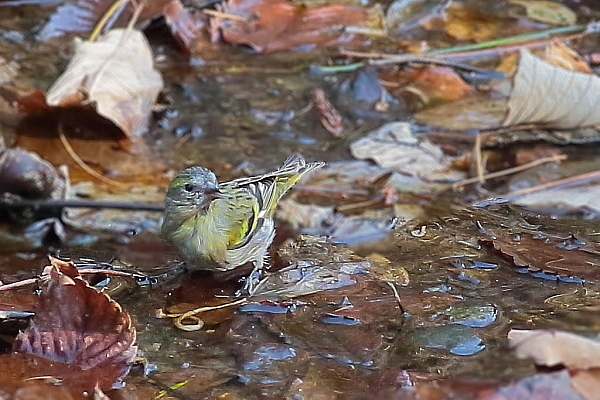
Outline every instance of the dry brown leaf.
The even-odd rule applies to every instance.
[[[576,248],[569,249],[569,246],[564,246],[564,242],[556,243],[534,239],[529,235],[521,235],[517,241],[507,238],[497,238],[492,241],[494,248],[506,256],[511,258],[517,267],[525,267],[532,273],[542,272],[557,275],[557,277],[569,278],[573,277],[586,280],[600,280],[600,260],[597,254],[592,250]]]
[[[285,0],[230,0],[219,7],[219,11],[229,15],[240,17],[234,19],[227,16],[217,16],[211,19],[211,35],[214,42],[217,38],[219,33],[226,42],[234,44],[242,44],[247,45],[257,52],[264,53],[286,50],[299,50],[350,42],[355,39],[355,35],[345,32],[344,26],[361,26],[367,24],[368,15],[361,7],[337,4],[311,8],[305,8],[295,3]]]
[[[520,53],[520,59],[517,71],[513,80],[513,87],[508,104],[508,112],[502,124],[504,126],[535,123],[562,129],[571,129],[600,124],[600,78],[594,75],[580,73],[553,66],[533,55],[529,51],[522,49]]]
[[[136,334],[129,315],[115,302],[106,295],[98,292],[89,286],[79,275],[73,264],[51,258],[51,266],[47,267],[50,280],[42,290],[39,304],[35,310],[36,314],[29,327],[18,335],[14,345],[14,351],[23,355],[39,357],[51,360],[53,370],[46,373],[63,379],[65,386],[70,387],[69,381],[76,387],[85,386],[90,393],[97,384],[102,390],[108,390],[128,372],[137,349],[134,345]],[[34,376],[44,372],[24,370],[24,376],[29,372]],[[87,380],[82,382],[81,377],[88,374]]]
[[[494,36],[502,24],[496,19],[484,14],[477,10],[470,8],[458,3],[452,2],[446,10],[445,29],[446,33],[458,40],[465,41],[473,40],[478,42],[490,39]]]
[[[558,40],[552,40],[545,50],[544,58],[548,63],[558,67],[573,71],[583,72],[581,73],[591,74],[593,71],[587,63],[577,52],[566,45],[565,43]]]
[[[75,53],[66,70],[49,89],[46,97],[48,105],[59,107],[74,107],[94,104],[98,114],[108,119],[118,126],[129,137],[139,137],[145,132],[155,100],[163,86],[161,74],[153,67],[153,54],[143,33],[137,30],[114,29],[95,42],[77,40]]]
[[[508,334],[509,345],[515,352],[518,358],[532,358],[536,364],[549,367],[560,365],[564,365],[570,369],[587,369],[600,367],[600,341],[584,337],[570,332],[551,330],[527,330],[511,329]]]

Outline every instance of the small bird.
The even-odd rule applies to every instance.
[[[236,179],[228,182],[219,183],[214,173],[208,169],[200,166],[192,166],[181,171],[171,182],[168,188],[166,198],[166,211],[161,230],[162,236],[175,247],[186,262],[195,268],[214,271],[228,271],[250,262],[254,263],[254,269],[246,283],[246,290],[252,295],[251,287],[263,268],[268,249],[275,236],[273,216],[278,201],[304,174],[322,167],[324,162],[307,163],[300,154],[291,154],[277,171],[257,176]]]

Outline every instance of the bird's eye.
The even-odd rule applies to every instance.
[[[188,192],[192,192],[194,188],[195,187],[191,184],[188,183],[184,185],[184,189]]]

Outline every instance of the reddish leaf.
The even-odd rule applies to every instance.
[[[136,333],[129,316],[120,306],[106,295],[98,292],[80,278],[76,269],[72,264],[55,259],[51,259],[52,264],[49,268],[50,281],[43,287],[36,313],[27,329],[19,334],[14,346],[15,352],[41,357],[52,361],[53,370],[47,373],[61,378],[68,387],[70,382],[77,387],[85,386],[86,390],[92,391],[97,384],[103,390],[111,389],[112,385],[126,375],[137,350],[134,344]],[[85,381],[81,381],[82,376],[86,377]],[[28,371],[24,369],[26,376]]]
[[[580,248],[569,249],[562,247],[558,247],[560,243],[555,243],[548,240],[537,240],[528,235],[521,235],[518,240],[512,240],[508,238],[497,238],[489,242],[484,240],[484,243],[492,243],[495,249],[510,257],[516,266],[521,267],[526,267],[533,272],[544,272],[554,274],[563,277],[576,277],[581,279],[590,280],[600,279],[600,260],[597,253],[586,249],[578,249]]]
[[[205,14],[201,13],[196,13],[192,14],[185,9],[179,0],[171,0],[164,6],[163,13],[166,22],[174,36],[188,53],[200,50],[211,45],[205,26],[208,20]]]
[[[248,45],[258,52],[263,53],[286,50],[302,49],[333,45],[352,41],[356,36],[344,32],[344,27],[350,25],[365,25],[367,18],[365,11],[360,7],[341,5],[332,5],[307,9],[286,0],[230,0],[219,7],[219,11],[227,14],[242,17],[238,19],[218,16],[211,19],[211,28],[213,41],[219,33],[227,43]]]

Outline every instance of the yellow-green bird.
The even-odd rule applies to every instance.
[[[166,197],[166,211],[161,230],[163,237],[176,247],[183,259],[192,266],[203,270],[228,271],[249,262],[254,263],[255,271],[260,271],[263,267],[268,248],[271,244],[275,235],[273,216],[278,201],[305,173],[323,167],[323,162],[307,163],[299,154],[291,154],[279,169],[271,173],[219,183],[214,173],[208,169],[200,166],[192,166],[181,171],[170,183]]]

